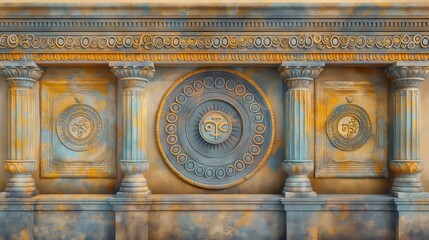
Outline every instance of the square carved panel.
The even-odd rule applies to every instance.
[[[346,81],[324,80],[316,81],[315,119],[316,132],[315,145],[315,177],[322,177],[384,177],[388,174],[387,162],[388,158],[388,141],[387,136],[388,126],[387,122],[388,116],[388,100],[387,83],[382,81],[374,81],[352,80]]]
[[[114,82],[104,81],[41,81],[41,178],[115,178],[117,173],[116,160],[116,103],[115,99],[116,91]]]

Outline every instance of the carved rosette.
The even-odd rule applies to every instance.
[[[392,193],[396,195],[403,193],[411,193],[422,192],[423,190],[418,174],[423,171],[423,163],[420,157],[420,116],[421,112],[420,87],[423,82],[429,77],[429,62],[397,62],[386,69],[387,77],[395,83],[394,104],[394,112],[395,114],[393,136],[394,134],[393,155],[393,159],[390,163],[391,169],[396,176],[393,182],[392,189]]]
[[[354,151],[360,148],[368,141],[371,136],[372,132],[372,126],[369,115],[363,108],[358,105],[349,103],[340,105],[333,110],[328,117],[326,121],[326,130],[327,136],[330,141],[335,147],[344,151]]]
[[[97,110],[86,104],[79,103],[70,106],[62,112],[58,118],[56,127],[59,140],[69,149],[79,152],[89,150],[98,144],[102,137],[103,133],[103,122],[101,117]]]
[[[309,87],[323,69],[324,62],[283,62],[279,68],[280,75],[283,79],[286,88],[285,97],[285,116],[286,158],[283,165],[288,174],[283,191],[284,197],[299,197],[314,196],[315,194],[312,189],[311,183],[307,175],[314,170],[313,162],[310,158],[310,138],[308,133],[311,129],[309,116],[310,100],[310,96]]]
[[[145,128],[147,125],[147,121],[144,117],[145,100],[144,89],[149,80],[155,73],[154,63],[150,62],[111,62],[110,65],[112,71],[116,76],[123,87],[122,102],[123,102],[122,113],[122,150],[120,163],[120,167],[125,176],[121,183],[120,191],[117,194],[118,197],[150,197],[150,191],[147,186],[147,182],[143,174],[148,168],[148,162],[146,159],[146,145],[144,140]]]
[[[264,163],[268,157],[273,144],[274,128],[273,114],[265,95],[253,81],[242,73],[228,69],[220,68],[210,68],[197,70],[186,75],[174,83],[164,97],[159,108],[157,120],[157,137],[158,145],[165,161],[172,171],[185,181],[196,186],[209,189],[222,189],[232,187],[241,183],[252,176]]]
[[[8,159],[5,163],[5,170],[11,173],[12,175],[7,184],[6,191],[8,197],[29,197],[33,196],[37,193],[33,179],[31,175],[34,172],[36,163],[34,153],[34,125],[35,120],[34,113],[34,102],[35,102],[33,90],[34,83],[39,80],[43,72],[39,66],[33,62],[20,62],[0,62],[0,72],[5,79],[9,83],[8,98]]]

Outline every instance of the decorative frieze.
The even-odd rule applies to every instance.
[[[6,188],[7,197],[31,197],[37,194],[37,192],[32,174],[36,168],[34,138],[35,134],[35,108],[34,103],[35,101],[33,89],[34,83],[39,80],[43,72],[39,66],[33,62],[0,62],[0,72],[5,79],[9,83],[8,98],[8,108],[7,112],[8,116],[8,158],[5,162],[5,170],[12,174],[8,181]]]
[[[395,87],[394,98],[394,114],[393,141],[393,159],[391,159],[391,169],[395,176],[391,190],[394,195],[399,196],[411,193],[419,193],[424,192],[418,174],[423,171],[423,162],[420,157],[420,123],[421,105],[420,86],[429,76],[429,62],[397,62],[386,69],[387,77],[394,82]]]
[[[271,51],[276,50],[281,51],[286,49],[309,50],[313,49],[329,51],[336,50],[348,50],[352,49],[371,50],[395,50],[410,51],[416,49],[425,49],[429,47],[429,35],[413,34],[376,35],[350,34],[340,34],[336,32],[322,34],[314,33],[290,35],[286,35],[275,33],[271,34],[231,35],[233,34],[215,35],[204,33],[194,35],[190,34],[184,35],[164,34],[166,35],[153,35],[145,33],[138,35],[48,35],[20,34],[4,34],[0,35],[0,49],[25,49],[35,51],[40,51],[45,49],[54,50],[60,50],[64,49],[73,50],[133,49],[158,50],[174,49],[193,50],[223,50],[227,49],[234,50],[238,50],[242,49],[253,50],[266,49]]]
[[[149,169],[149,164],[147,160],[145,134],[147,130],[147,120],[145,116],[146,108],[144,88],[149,80],[155,73],[155,68],[153,62],[109,62],[112,71],[118,79],[123,88],[122,99],[122,147],[121,158],[119,162],[120,167],[125,176],[122,180],[120,189],[116,196],[121,197],[142,197],[146,198],[150,196],[151,192],[148,187],[146,179],[143,174]]]
[[[285,148],[286,154],[286,158],[283,163],[284,168],[288,174],[283,191],[284,197],[305,197],[316,196],[312,189],[311,183],[307,175],[313,171],[314,167],[310,155],[310,131],[311,127],[310,118],[310,94],[309,87],[320,73],[323,70],[324,62],[282,62],[279,68],[279,72],[285,84],[285,138],[286,144]]]

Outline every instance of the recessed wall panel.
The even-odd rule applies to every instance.
[[[41,81],[41,178],[110,178],[116,176],[116,121],[115,112],[116,108],[115,99],[115,83],[108,81]]]

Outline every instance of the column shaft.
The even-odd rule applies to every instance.
[[[146,147],[144,135],[147,130],[146,121],[144,114],[144,107],[146,109],[144,88],[148,81],[155,74],[155,69],[152,62],[113,62],[109,64],[114,72],[123,88],[122,103],[122,146],[121,159],[119,163],[121,169],[125,175],[121,183],[121,186],[117,195],[119,197],[149,197],[151,192],[147,185],[147,181],[143,174],[150,167],[146,155]]]
[[[33,98],[34,100],[32,89],[14,86],[11,86],[8,91],[8,141],[8,159],[26,160],[30,159],[34,159],[33,152],[34,154],[33,143],[33,133],[34,127],[31,125],[34,124],[34,113]]]
[[[144,101],[144,94],[143,89],[132,88],[130,89],[124,89],[123,94],[123,103],[122,126],[122,131],[123,133],[122,138],[123,144],[122,159],[127,160],[139,160],[146,159],[146,155],[143,136],[144,132],[144,128],[143,121],[145,120],[143,115]]]
[[[395,86],[394,99],[394,121],[393,136],[394,140],[393,145],[393,158],[390,163],[392,172],[396,175],[391,190],[394,195],[399,196],[411,193],[420,193],[423,191],[421,182],[418,175],[423,169],[423,162],[420,158],[420,86],[424,79],[428,77],[429,71],[429,67],[421,66],[421,63],[398,62],[389,67],[386,71],[388,76],[393,82]]]
[[[34,83],[41,77],[42,71],[34,62],[0,62],[0,72],[9,84],[8,97],[8,160],[5,161],[5,169],[13,175],[9,179],[6,187],[7,197],[30,197],[36,195],[37,192],[32,174],[36,168],[36,162],[34,154],[34,134],[35,129],[34,122],[35,120],[34,115],[35,111],[34,106],[35,101],[33,91]]]
[[[281,75],[285,84],[285,140],[286,144],[285,148],[286,154],[286,158],[283,163],[284,168],[288,174],[283,191],[284,197],[310,197],[315,195],[312,189],[311,183],[307,175],[315,168],[310,156],[310,133],[311,127],[310,118],[310,94],[309,87],[321,71],[324,64],[323,62],[283,62],[279,69]]]
[[[309,145],[310,141],[309,136],[310,129],[309,112],[309,107],[310,95],[308,90],[291,89],[285,93],[285,102],[286,136],[289,136],[286,139],[286,159],[291,160],[306,160],[310,159],[310,150]]]

